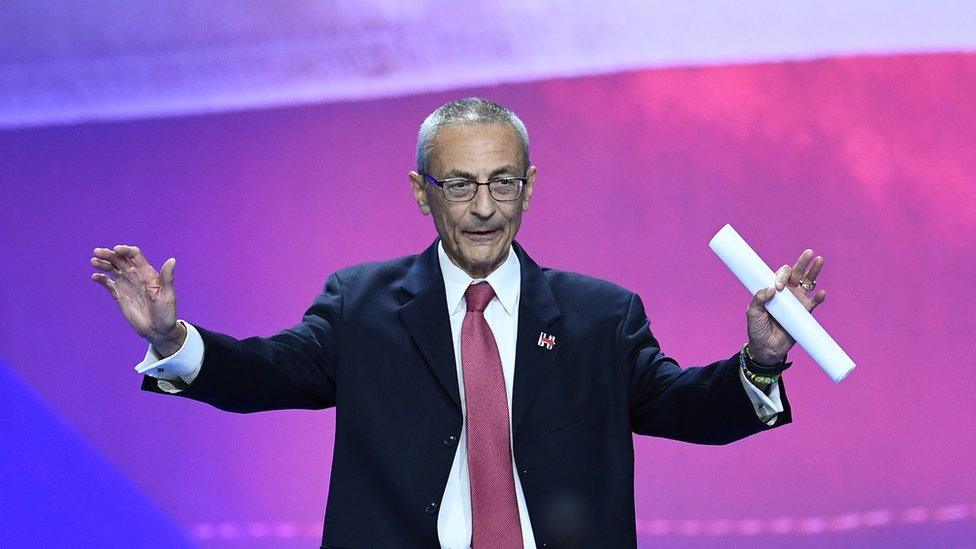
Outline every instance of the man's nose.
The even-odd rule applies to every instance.
[[[491,196],[487,185],[479,185],[477,189],[475,197],[471,201],[471,212],[479,217],[486,218],[491,217],[494,213],[496,209],[496,204],[494,200]]]

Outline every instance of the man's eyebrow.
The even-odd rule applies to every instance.
[[[501,175],[514,175],[519,171],[514,165],[506,165],[495,169],[489,174],[489,179],[491,179]],[[459,169],[454,169],[449,171],[445,174],[444,178],[461,178],[473,180],[477,180],[477,177],[470,173]]]
[[[491,179],[501,175],[512,175],[517,174],[518,170],[515,166],[507,165],[493,170],[489,176],[489,179]]]
[[[478,179],[472,174],[463,170],[458,169],[454,169],[447,172],[443,178],[461,178],[474,180]]]

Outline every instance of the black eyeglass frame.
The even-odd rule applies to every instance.
[[[425,179],[434,185],[440,187],[446,200],[453,203],[462,203],[471,201],[477,194],[478,187],[483,186],[488,186],[489,194],[493,200],[504,203],[516,201],[521,197],[522,190],[528,181],[528,177],[519,177],[509,176],[493,178],[484,183],[466,178],[449,178],[440,180],[426,172],[420,172]],[[453,199],[448,196],[445,184],[460,181],[476,185],[475,190],[469,198],[461,200]],[[510,181],[519,181],[518,192],[514,197],[506,199],[499,199],[492,191],[491,183],[504,182]]]

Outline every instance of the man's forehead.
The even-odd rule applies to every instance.
[[[523,152],[521,139],[513,127],[506,123],[471,123],[467,124],[452,124],[441,127],[433,140],[430,161],[431,170],[438,170],[443,176],[445,171],[466,172],[470,175],[479,175],[474,172],[484,172],[488,175],[496,172],[511,171],[523,163]]]

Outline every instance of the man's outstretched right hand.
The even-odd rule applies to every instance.
[[[102,272],[92,273],[92,279],[102,285],[115,299],[127,320],[136,332],[150,343],[162,357],[167,357],[179,350],[186,338],[186,328],[177,321],[174,281],[175,258],[168,259],[158,272],[151,266],[137,246],[117,245],[112,248],[95,248],[90,263]]]

